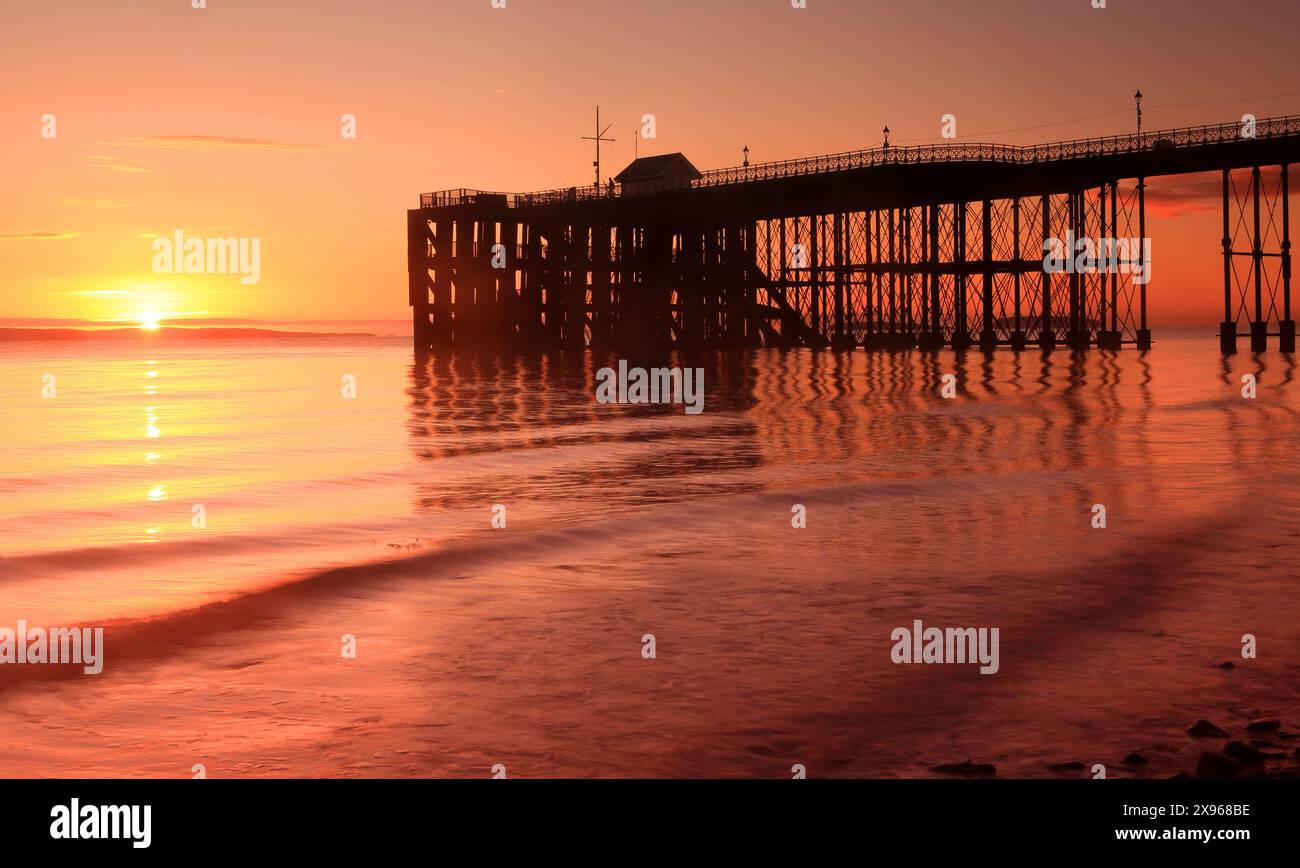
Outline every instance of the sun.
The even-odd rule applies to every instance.
[[[138,315],[137,320],[138,326],[141,330],[154,331],[158,330],[160,326],[161,315],[155,312],[145,312]]]

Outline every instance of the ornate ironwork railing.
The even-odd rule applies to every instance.
[[[1236,122],[1023,146],[987,143],[931,144],[904,146],[890,146],[711,170],[690,184],[691,188],[706,188],[784,178],[834,173],[878,166],[965,162],[1030,164],[1206,146],[1247,140],[1300,136],[1300,114],[1256,120],[1253,136],[1247,135],[1242,122]],[[421,208],[490,201],[513,208],[618,197],[628,195],[642,196],[682,189],[681,185],[647,186],[639,183],[635,193],[624,193],[617,184],[598,189],[594,185],[526,193],[495,193],[464,188],[420,194]]]

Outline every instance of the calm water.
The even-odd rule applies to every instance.
[[[1049,775],[1049,762],[1104,762],[1119,777],[1126,752],[1147,753],[1151,777],[1193,767],[1200,748],[1183,730],[1201,716],[1233,732],[1259,716],[1300,723],[1300,568],[1295,360],[1275,353],[1221,360],[1208,330],[1158,334],[1155,352],[896,355],[765,351],[691,357],[705,372],[705,412],[595,404],[594,373],[608,358],[459,356],[414,363],[405,338],[0,344],[0,625],[105,626],[106,665],[98,677],[72,666],[0,665],[0,776],[180,776],[201,762],[210,776],[487,776],[501,762],[512,776],[787,776],[798,762],[812,775],[911,776],[968,756],[1009,776]],[[973,666],[894,666],[889,633],[918,617],[931,626],[998,626],[1002,671],[981,677]],[[942,374],[958,375],[958,397],[939,398]],[[1258,376],[1258,399],[1241,398],[1241,374]],[[1242,634],[1257,636],[1259,658],[1241,659]],[[791,505],[807,506],[807,528],[791,528]],[[1095,503],[1106,505],[1108,528],[1090,527]],[[41,398],[42,375],[56,376],[57,398]],[[341,656],[344,633],[357,637],[357,659]],[[506,507],[507,528],[491,528],[493,504]],[[657,658],[642,658],[643,635],[654,634]],[[355,400],[340,395],[346,374],[357,381]]]

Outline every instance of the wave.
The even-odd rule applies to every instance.
[[[400,559],[373,561],[292,575],[280,584],[248,591],[231,598],[141,619],[118,620],[89,626],[101,626],[105,629],[104,673],[98,679],[110,675],[113,667],[124,661],[146,662],[174,657],[217,635],[257,629],[286,609],[361,588],[374,589],[399,580],[453,578],[474,567],[502,560],[535,557],[550,552],[571,552],[591,539],[590,529],[577,527],[536,533],[528,536],[513,535],[507,551],[497,539],[484,538]],[[20,664],[0,666],[0,694],[25,683],[61,681],[84,675],[79,665]]]
[[[442,548],[412,555],[288,574],[275,584],[243,591],[233,597],[147,617],[105,622],[106,632],[105,676],[124,661],[146,662],[176,656],[216,635],[257,629],[290,609],[361,589],[374,590],[401,581],[459,578],[478,568],[521,560],[533,562],[551,553],[568,558],[593,544],[616,539],[623,547],[682,524],[682,503],[675,503],[658,508],[586,521],[561,528],[528,533],[510,532],[509,546],[503,546],[499,531],[484,530]],[[1137,538],[1120,552],[1071,565],[1081,590],[1089,586],[1095,595],[1070,611],[1047,616],[1054,626],[1040,635],[1069,636],[1068,626],[1081,620],[1101,624],[1142,611],[1144,598],[1161,586],[1163,579],[1198,560],[1221,552],[1221,541],[1249,522],[1250,509],[1221,507],[1199,517],[1190,517],[1175,530]],[[690,504],[690,523],[701,529],[724,523],[754,524],[743,517],[769,515],[797,500],[823,505],[946,496],[945,491],[969,497],[981,488],[1005,490],[1007,474],[991,474],[973,479],[927,478],[814,486],[794,491],[757,490],[741,495],[702,497]],[[81,677],[80,666],[0,665],[0,693],[22,683]],[[46,564],[83,561],[95,548],[5,560]],[[119,548],[105,553],[121,564],[150,555]],[[1040,575],[1045,584],[1061,582],[1060,565]],[[230,539],[190,544],[220,549],[229,547]],[[1034,577],[1034,571],[1016,571],[1017,580]],[[266,538],[250,538],[254,544],[268,545]]]
[[[275,535],[232,534],[155,542],[145,545],[135,542],[123,545],[93,546],[0,557],[0,579],[7,580],[49,577],[54,570],[75,570],[83,572],[108,571],[124,567],[162,564],[192,556],[244,556],[259,552],[290,551],[316,545],[315,539],[358,529],[356,525],[318,525],[296,528],[280,528]]]

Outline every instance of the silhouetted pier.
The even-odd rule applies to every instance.
[[[1104,259],[1096,271],[1045,269],[1043,246],[1050,239],[1148,239],[1145,202],[1146,178],[1215,171],[1222,173],[1224,285],[1223,352],[1234,352],[1239,334],[1261,351],[1274,335],[1285,352],[1296,348],[1291,306],[1288,166],[1300,157],[1300,115],[1258,120],[1251,138],[1240,122],[1037,145],[945,144],[874,149],[698,173],[681,154],[642,158],[618,176],[622,182],[516,195],[464,189],[424,194],[408,216],[409,287],[417,349],[464,344],[629,348],[720,346],[801,346],[872,349],[964,347],[1150,347],[1145,283]],[[1141,251],[1131,265],[1159,281]]]

